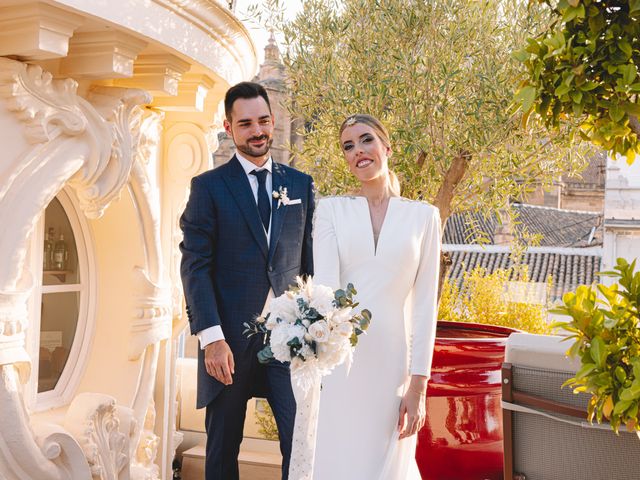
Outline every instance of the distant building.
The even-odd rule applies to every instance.
[[[606,152],[599,152],[591,157],[585,170],[576,177],[570,177],[566,175],[554,183],[554,187],[546,192],[540,187],[523,200],[528,204],[538,205],[564,209],[602,212],[604,208],[605,185],[607,158]]]

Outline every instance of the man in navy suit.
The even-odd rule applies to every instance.
[[[257,361],[257,353],[263,346],[263,339],[256,336],[248,338],[243,334],[244,324],[261,313],[269,299],[282,294],[298,275],[311,275],[313,271],[311,237],[314,196],[312,178],[292,168],[274,162],[270,155],[274,122],[267,93],[260,84],[243,82],[230,88],[225,97],[225,130],[233,139],[238,152],[228,163],[193,178],[189,200],[180,221],[184,236],[180,247],[182,254],[181,273],[191,331],[200,340],[198,377],[197,408],[206,408],[207,440],[205,474],[207,480],[235,480],[239,478],[237,458],[242,440],[247,401],[254,396],[266,397],[274,413],[280,439],[280,448],[283,456],[282,477],[287,478],[296,405],[291,388],[289,365],[275,361],[263,366]],[[286,202],[276,198],[286,190]]]

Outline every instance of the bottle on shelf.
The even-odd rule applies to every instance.
[[[44,242],[43,261],[43,270],[51,270],[53,265],[53,255],[55,240],[54,228],[50,227],[47,232]]]
[[[58,241],[55,242],[53,253],[53,270],[66,270],[68,257],[68,251],[66,243],[64,240],[64,235],[60,234]]]

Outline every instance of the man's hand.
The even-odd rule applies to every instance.
[[[205,346],[204,352],[204,360],[207,373],[225,385],[231,385],[233,382],[232,376],[235,372],[235,366],[232,352],[225,340],[219,340]]]

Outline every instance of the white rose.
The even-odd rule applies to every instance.
[[[288,324],[280,323],[272,330],[270,341],[270,346],[275,359],[282,362],[286,362],[291,361],[290,347],[286,344],[289,340]]]
[[[329,337],[330,331],[329,327],[326,321],[320,320],[310,325],[308,332],[315,341],[319,343],[322,343],[327,341]]]
[[[326,317],[331,312],[335,309],[334,303],[334,294],[332,288],[322,285],[314,285],[313,294],[310,300],[310,306],[316,310],[321,315]]]
[[[293,323],[295,320],[298,314],[297,306],[295,300],[285,294],[271,300],[268,308],[271,315],[270,316],[274,318],[279,318],[288,323]]]

